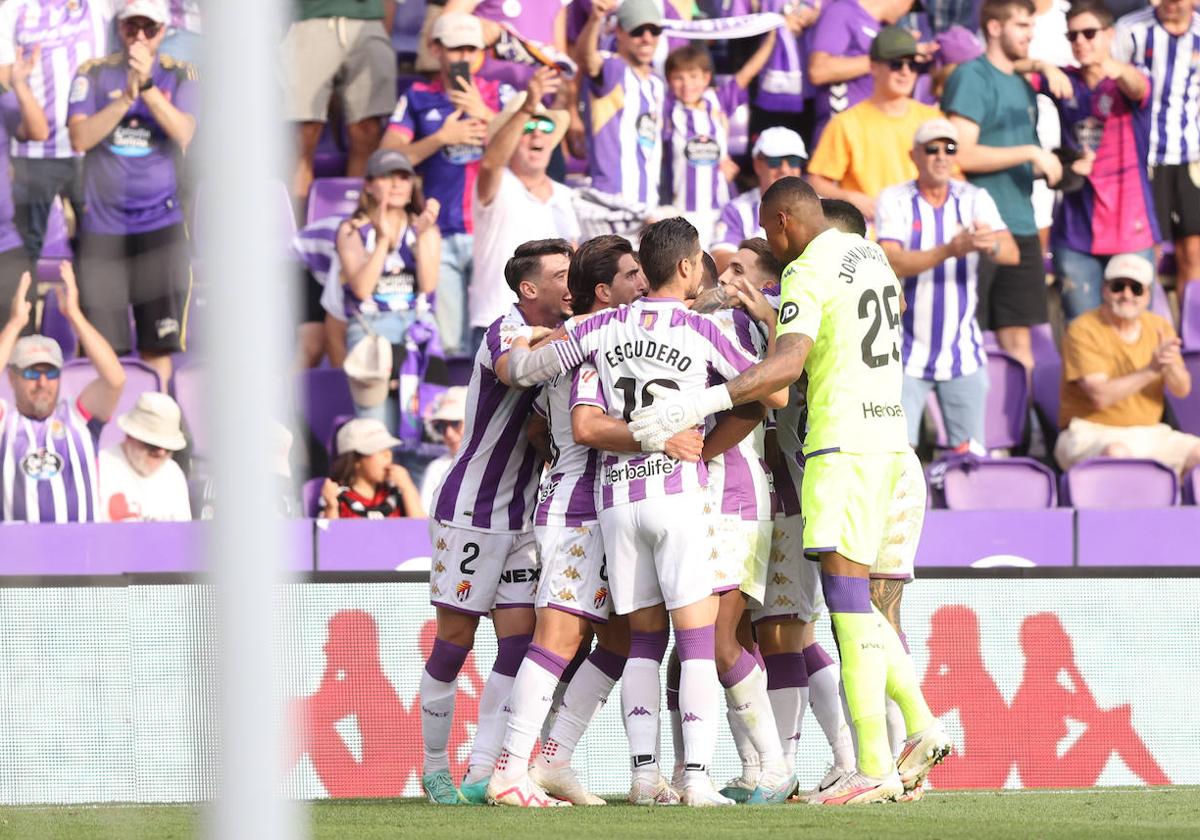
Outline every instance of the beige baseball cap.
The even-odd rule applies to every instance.
[[[35,334],[20,338],[14,345],[8,361],[9,366],[22,370],[40,364],[48,364],[56,368],[63,368],[63,355],[61,347],[56,340],[47,336]]]
[[[1138,253],[1126,253],[1112,257],[1106,264],[1103,277],[1105,281],[1120,279],[1134,280],[1141,283],[1148,288],[1154,283],[1155,271],[1153,264]]]
[[[134,17],[145,17],[160,24],[167,24],[170,19],[167,3],[163,0],[127,0],[117,14],[118,19],[122,20]]]
[[[159,392],[144,392],[138,398],[133,408],[128,412],[119,416],[116,421],[119,428],[130,437],[147,444],[171,451],[178,451],[186,448],[187,442],[181,428],[182,417],[180,408],[176,401],[167,394]]]
[[[955,127],[949,120],[942,118],[934,118],[923,123],[918,127],[914,137],[914,145],[921,145],[936,140],[943,139],[958,142],[958,133]]]
[[[392,346],[384,337],[376,335],[368,335],[357,342],[348,354],[343,364],[343,370],[347,376],[353,401],[356,405],[366,408],[371,408],[381,404],[387,399],[392,368]]]
[[[481,50],[485,46],[482,26],[478,18],[471,14],[450,12],[443,14],[435,21],[432,32],[431,39],[438,42],[444,47],[450,49],[470,46]]]
[[[390,434],[382,422],[372,418],[356,418],[345,423],[339,430],[336,437],[336,447],[339,455],[353,452],[362,455],[370,455],[402,445],[401,441]]]

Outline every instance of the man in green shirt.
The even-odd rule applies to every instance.
[[[395,11],[395,0],[297,0],[295,23],[290,26],[283,45],[285,84],[285,118],[298,124],[300,147],[292,184],[293,197],[303,203],[313,180],[313,159],[326,120],[331,97],[336,93],[342,102],[348,137],[347,177],[363,177],[368,156],[378,147],[384,130],[381,118],[390,114],[396,103],[396,60],[389,34]]]
[[[1027,57],[1035,9],[1032,0],[985,0],[981,9],[981,29],[986,41],[985,54],[958,67],[947,81],[941,104],[959,135],[957,163],[973,183],[989,192],[1020,249],[1020,262],[1014,266],[997,266],[988,259],[980,262],[980,324],[995,331],[1001,348],[1031,369],[1033,363],[1029,326],[1048,321],[1044,265],[1031,199],[1034,177],[1043,176],[1051,187],[1061,178],[1062,168],[1056,156],[1040,147],[1036,133],[1037,110],[1034,91],[1013,65]]]

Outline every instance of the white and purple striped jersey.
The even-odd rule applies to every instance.
[[[538,502],[533,524],[540,526],[580,526],[597,522],[596,495],[600,456],[598,451],[574,442],[570,412],[579,398],[579,404],[598,404],[605,408],[598,384],[598,373],[592,365],[584,364],[574,371],[563,372],[544,385],[533,409],[547,420],[553,461],[538,490]]]
[[[33,70],[28,82],[36,99],[42,103],[49,125],[49,138],[44,141],[12,141],[11,152],[13,157],[36,158],[69,158],[75,156],[66,126],[68,114],[68,101],[77,69],[85,62],[107,54],[108,28],[112,13],[112,0],[9,0],[0,7],[0,65],[10,65],[15,61],[16,47],[22,47],[27,57],[34,46],[41,45],[41,61]]]
[[[979,253],[974,251],[964,258],[951,258],[918,275],[902,279],[907,308],[901,318],[904,333],[902,355],[905,374],[919,379],[943,381],[971,374],[986,364],[981,330],[976,318]],[[933,208],[918,190],[916,180],[887,188],[878,197],[876,218],[878,242],[895,241],[909,251],[927,251],[949,242],[963,229],[983,222],[995,230],[1007,229],[995,203],[987,191],[968,182],[951,180],[944,204]]]
[[[600,74],[586,82],[585,121],[588,135],[589,169],[593,188],[604,193],[624,196],[627,200],[652,205],[658,204],[663,156],[662,133],[666,84],[654,71],[643,78],[617,55],[603,52],[604,60]]]
[[[409,223],[396,247],[388,254],[375,289],[366,300],[359,300],[352,291],[349,282],[342,282],[343,306],[348,319],[359,313],[368,314],[405,311],[414,308],[417,290],[416,263],[413,251],[417,236],[415,228]],[[370,254],[375,250],[377,236],[373,224],[367,223],[357,230],[366,253]],[[335,264],[341,274],[340,262],[335,250]]]
[[[689,107],[669,94],[667,98],[667,117],[664,133],[672,206],[683,212],[721,209],[729,200],[729,185],[721,171],[720,161],[728,155],[728,120],[744,93],[733,79],[719,87],[706,90],[697,106]]]
[[[169,0],[169,12],[170,20],[169,25],[172,30],[182,30],[202,35],[202,19],[198,0]]]
[[[1190,30],[1179,36],[1170,35],[1159,23],[1153,6],[1123,16],[1117,23],[1113,52],[1118,59],[1134,64],[1152,79],[1152,109],[1150,114],[1148,164],[1175,165],[1200,161],[1200,12],[1193,12]]]
[[[740,242],[746,239],[765,236],[765,232],[759,223],[759,207],[761,200],[761,190],[757,187],[736,197],[724,207],[715,226],[710,250],[714,252],[735,252]]]
[[[99,437],[104,423],[85,414],[77,400],[63,399],[46,419],[38,420],[23,416],[7,401],[0,401],[0,483],[2,487],[3,521],[50,522],[89,522],[98,520],[99,499],[97,473]]]
[[[529,528],[536,497],[541,460],[526,438],[526,427],[538,389],[521,390],[507,387],[495,374],[495,363],[511,349],[512,342],[520,335],[528,335],[527,324],[520,310],[514,305],[508,313],[491,324],[477,354],[468,389],[463,440],[451,466],[436,493],[433,515],[439,521],[465,528],[502,533],[521,533]]]
[[[757,362],[757,358],[727,338],[712,317],[689,311],[681,300],[647,297],[628,305],[598,312],[584,319],[568,321],[568,339],[553,343],[565,371],[589,361],[598,371],[603,400],[609,415],[628,421],[635,409],[653,401],[650,385],[685,391],[705,389],[715,375],[729,380]],[[707,467],[702,463],[681,463],[660,452],[646,453],[603,453],[601,467],[601,505],[606,508],[637,501],[707,488]]]
[[[761,423],[754,431],[729,450],[708,461],[710,495],[715,500],[719,499],[718,513],[737,516],[748,521],[769,521],[773,519],[775,504],[771,473],[764,458],[765,426]],[[712,318],[718,325],[728,340],[759,360],[766,356],[767,340],[756,323],[741,309],[723,309],[712,313]],[[723,415],[715,415],[706,422],[706,433],[710,432]],[[726,379],[717,375],[709,384],[718,384]]]

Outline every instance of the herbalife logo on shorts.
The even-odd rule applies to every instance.
[[[677,470],[680,466],[678,462],[671,458],[663,456],[646,460],[641,463],[629,462],[607,468],[604,477],[604,483],[609,484],[616,484],[630,481],[647,479],[652,477],[669,475]]]
[[[872,402],[864,402],[862,405],[864,419],[876,419],[886,417],[904,417],[903,408],[899,404],[887,405],[879,404]]]

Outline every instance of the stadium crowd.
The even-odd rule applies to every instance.
[[[898,612],[925,510],[926,480],[913,451],[970,458],[1026,452],[1065,469],[1089,457],[1156,459],[1183,477],[1200,465],[1200,428],[1178,429],[1167,398],[1188,398],[1199,350],[1200,215],[1200,15],[1193,0],[1118,10],[1098,0],[983,0],[678,3],[660,0],[409,0],[299,0],[280,49],[284,112],[298,142],[284,254],[298,279],[296,434],[280,426],[278,475],[309,479],[284,510],[324,518],[430,517],[438,636],[421,679],[426,794],[435,802],[488,801],[519,805],[598,804],[570,771],[572,748],[620,676],[637,804],[780,803],[800,790],[791,768],[804,709],[811,707],[831,748],[831,771],[808,795],[820,804],[919,798],[926,773],[950,748],[917,687]],[[203,182],[186,155],[198,129],[202,4],[194,0],[6,0],[0,6],[0,101],[9,165],[0,166],[0,356],[9,372],[0,408],[3,521],[181,520],[211,509],[188,330],[203,287],[193,285],[195,210]],[[492,614],[500,652],[485,686],[467,778],[451,780],[446,752],[458,675],[485,614]],[[1054,395],[1025,436],[996,445],[989,434],[991,377],[1016,369],[1023,430],[1029,390],[1051,371]],[[721,685],[744,772],[718,792],[708,778]],[[678,766],[658,771],[659,681],[670,614],[676,642],[666,686]],[[813,500],[837,497],[846,467],[881,494],[875,505],[818,516]],[[846,412],[832,364],[850,349],[861,364],[845,393],[896,395]],[[816,316],[858,278],[857,335]],[[841,677],[811,629],[827,610],[842,642]],[[712,548],[712,575],[683,567]],[[559,683],[558,714],[532,755]],[[111,417],[120,434],[101,442]]]

